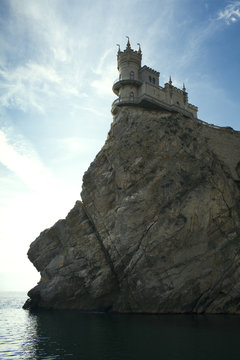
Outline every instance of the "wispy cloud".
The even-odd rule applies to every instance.
[[[112,88],[113,80],[116,76],[117,74],[116,70],[116,66],[115,64],[111,64],[106,66],[104,70],[102,70],[99,76],[94,80],[91,83],[92,88],[95,89],[100,97],[111,96],[112,96]]]
[[[183,50],[177,59],[175,67],[173,63],[172,65],[173,68],[185,67],[192,62],[199,56],[199,52],[203,47],[206,41],[212,37],[217,32],[219,28],[219,24],[217,23],[216,19],[209,19],[202,24],[201,24],[192,28],[191,31],[186,33],[186,36]]]
[[[181,66],[186,66],[199,56],[199,51],[205,52],[207,42],[215,36],[219,32],[223,30],[223,21],[229,25],[236,22],[240,20],[240,0],[229,3],[224,9],[223,9],[211,16],[206,18],[205,20],[195,24],[188,24],[187,31],[185,34],[185,40],[183,44],[184,47],[183,50],[177,59],[176,67]],[[191,31],[189,31],[189,26],[192,26]]]
[[[67,213],[79,196],[79,188],[71,187],[62,180],[53,175],[41,160],[33,145],[21,135],[15,133],[13,129],[5,127],[0,133],[0,163],[6,168],[7,176],[0,177],[0,184],[3,188],[0,189],[0,216],[1,220],[0,229],[0,270],[11,270],[8,254],[11,253],[12,265],[12,269],[23,269],[25,266],[24,261],[29,244],[38,234],[43,229],[50,226],[60,218],[65,217]],[[69,147],[74,151],[78,144],[73,141],[69,141]]]
[[[30,110],[33,108],[40,112],[44,112],[44,108],[41,101],[42,97],[54,95],[53,86],[59,85],[61,81],[60,77],[52,67],[30,62],[23,66],[19,66],[14,69],[2,68],[0,70],[0,80],[1,78],[0,87],[0,105],[7,108],[11,107],[15,107],[25,111]]]
[[[86,97],[86,87],[83,86],[85,76],[82,64],[85,60],[85,54],[84,49],[87,45],[87,41],[86,37],[71,32],[71,23],[67,24],[61,15],[58,4],[60,3],[54,0],[50,2],[43,0],[42,2],[22,0],[21,3],[10,0],[9,4],[11,20],[5,23],[0,35],[0,39],[3,55],[0,56],[0,104],[2,107],[19,109],[23,111],[33,110],[44,114],[55,100],[62,103],[65,101],[69,102],[69,107],[77,99]],[[14,33],[12,24],[14,21]]]
[[[41,188],[43,188],[52,184],[53,184],[53,178],[50,172],[45,167],[42,163],[38,155],[28,142],[19,135],[14,139],[9,137],[6,131],[0,130],[0,162],[10,170],[30,188],[35,190]]]
[[[236,22],[240,20],[240,1],[234,1],[236,2],[232,2],[226,6],[223,10],[219,11],[218,16],[218,20],[223,20],[229,25]]]

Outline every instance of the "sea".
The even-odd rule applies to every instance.
[[[0,359],[30,359],[46,359],[51,360],[56,359],[93,360],[147,360],[151,359],[172,360],[212,360],[216,359],[233,360],[240,360],[240,316],[224,315],[137,315],[90,313],[83,313],[75,310],[63,311],[49,310],[35,311],[23,310],[22,307],[27,297],[25,293],[15,292],[0,293]]]

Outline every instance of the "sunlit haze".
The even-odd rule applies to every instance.
[[[40,276],[27,258],[27,251],[31,242],[46,228],[51,226],[59,219],[65,217],[80,195],[83,174],[105,142],[112,120],[110,109],[115,96],[112,91],[112,84],[118,75],[116,63],[117,43],[124,49],[129,35],[132,48],[137,49],[140,41],[143,54],[142,63],[160,72],[160,84],[167,82],[170,75],[175,86],[181,87],[184,81],[189,95],[189,102],[199,107],[198,117],[207,122],[240,130],[239,120],[240,106],[239,98],[240,30],[240,1],[208,0],[100,0],[85,1],[79,0],[0,0],[0,125],[0,220],[0,290],[28,290],[36,284]]]

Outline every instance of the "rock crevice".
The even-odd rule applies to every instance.
[[[41,282],[29,292],[30,299],[25,307],[60,308],[69,308],[87,311],[141,312],[150,313],[240,313],[240,170],[240,133],[228,128],[217,128],[197,120],[177,114],[131,107],[120,108],[114,119],[105,144],[83,177],[82,200],[77,202],[64,221],[60,220],[52,228],[45,230],[31,245],[27,255],[41,274]]]
[[[108,252],[104,245],[104,244],[97,230],[91,217],[88,213],[86,209],[83,204],[83,208],[93,229],[101,249],[109,266],[116,281],[117,287],[119,287],[119,283],[118,276],[115,270],[114,265]]]

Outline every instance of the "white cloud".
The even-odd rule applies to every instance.
[[[100,97],[110,96],[113,94],[112,91],[112,86],[114,77],[116,77],[117,73],[116,68],[116,64],[111,63],[105,66],[100,72],[100,69],[98,75],[99,73],[98,79],[94,80],[91,82],[91,86],[95,89]]]
[[[73,207],[74,203],[79,196],[71,189],[56,181],[54,187],[53,184],[39,186],[39,190],[29,191],[25,189],[15,192],[14,196],[8,197],[8,201],[5,205],[0,207],[0,215],[1,219],[0,230],[0,271],[14,271],[17,273],[19,269],[23,270],[28,268],[27,251],[31,242],[38,236],[40,232],[54,224],[57,220],[66,216],[69,210]],[[7,186],[5,189],[7,193]]]
[[[75,78],[66,78],[66,74],[61,72],[49,64],[47,65],[30,62],[23,66],[19,66],[14,69],[8,69],[4,68],[0,69],[0,106],[8,108],[17,108],[23,111],[37,110],[37,112],[46,113],[46,109],[51,105],[50,99],[62,99],[62,100],[71,98],[71,102],[73,102],[75,98],[84,98],[88,97],[88,94],[80,90],[80,86],[75,83]]]
[[[17,175],[29,188],[34,189],[38,189],[46,186],[53,182],[52,176],[48,170],[44,167],[39,158],[37,154],[31,146],[20,136],[14,139],[10,139],[5,131],[0,130],[0,162]]]
[[[55,102],[68,103],[70,108],[72,103],[89,95],[84,82],[86,66],[90,66],[85,60],[86,55],[87,39],[83,34],[81,36],[80,27],[77,33],[71,33],[71,23],[67,23],[61,15],[61,7],[58,1],[51,1],[51,5],[48,1],[43,0],[40,2],[36,1],[22,0],[18,2],[10,0],[11,16],[11,21],[6,22],[0,35],[0,41],[3,55],[0,56],[0,104],[2,107],[19,109],[26,112],[33,110],[42,113],[47,113],[50,107],[54,106]],[[12,54],[9,59],[7,54]],[[4,38],[8,39],[7,43]]]
[[[105,70],[106,62],[107,59],[109,55],[112,55],[112,49],[107,49],[109,50],[106,50],[100,58],[99,62],[96,69],[92,69],[93,73],[100,75],[101,75],[104,70]]]
[[[198,56],[199,56],[199,50],[204,51],[203,47],[206,41],[215,35],[217,31],[218,31],[220,27],[218,22],[213,18],[208,20],[202,24],[191,29],[191,30],[187,35],[185,41],[185,47],[177,60],[177,63],[182,66],[185,66],[189,64]]]
[[[232,2],[225,7],[224,10],[219,11],[218,16],[218,20],[223,20],[228,24],[234,23],[240,20],[240,1],[234,1],[236,2]]]
[[[43,95],[48,97],[55,93],[53,86],[59,85],[61,80],[60,76],[56,72],[52,67],[30,62],[23,66],[19,66],[14,69],[10,69],[4,68],[0,69],[1,82],[0,87],[1,92],[0,99],[0,103],[2,107],[15,107],[25,111],[34,108],[41,112],[44,112],[44,108],[41,100]]]
[[[61,21],[61,17],[59,16],[58,5],[56,1],[52,0],[50,5],[49,1],[44,0],[38,1],[21,0],[21,2],[11,0],[10,2],[12,13],[15,19],[16,26],[21,32],[26,31],[29,33],[30,28],[32,33],[28,34],[30,42],[34,39],[38,44],[41,47],[46,51],[41,56],[45,57],[49,55],[49,50],[51,50],[51,56],[53,55],[62,61],[66,61],[71,55],[71,51],[65,51],[71,49],[72,38],[68,36],[68,29],[65,23]]]
[[[57,178],[46,168],[32,145],[26,139],[19,135],[13,134],[12,129],[5,129],[0,131],[0,161],[6,168],[10,170],[7,176],[0,177],[0,185],[4,187],[0,191],[1,198],[0,209],[0,216],[1,220],[0,229],[0,271],[12,271],[17,273],[19,269],[24,270],[28,268],[28,263],[26,254],[30,244],[43,229],[51,226],[60,218],[64,218],[79,197],[79,186],[70,186],[62,180]],[[73,152],[76,145],[73,140],[69,145],[68,148],[72,147]]]
[[[74,115],[72,116],[76,116],[76,114],[82,115],[85,112],[87,112],[94,115],[98,115],[97,116],[102,118],[106,116],[106,114],[94,104],[94,98],[90,98],[91,101],[87,102],[86,101],[86,105],[79,105],[76,101],[72,106],[71,111],[70,113]],[[89,96],[83,96],[85,95],[81,96],[86,98]]]

